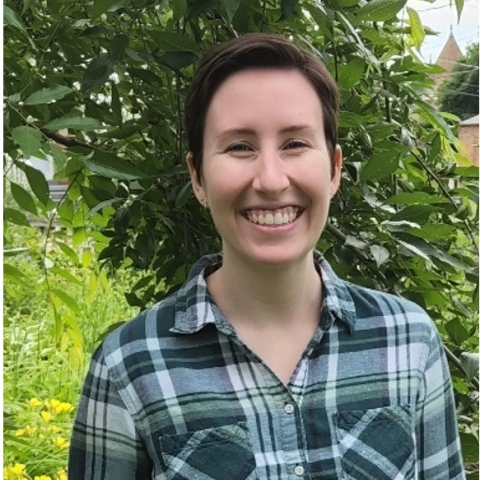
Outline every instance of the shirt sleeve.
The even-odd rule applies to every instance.
[[[417,406],[416,429],[418,469],[418,479],[423,480],[435,479],[440,480],[461,480],[465,479],[457,425],[455,404],[449,370],[442,342],[436,329],[432,323],[432,330],[429,348],[422,379]]]
[[[127,409],[112,379],[104,357],[102,346],[94,353],[83,388],[72,432],[69,455],[68,474],[69,480],[144,480],[152,477],[152,466],[136,428],[133,418]]]

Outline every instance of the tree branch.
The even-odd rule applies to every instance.
[[[77,140],[73,138],[67,137],[56,132],[49,130],[45,128],[39,128],[39,129],[43,135],[59,144],[63,145],[67,147],[74,147],[79,146],[91,149],[95,148],[95,147],[86,143]],[[38,128],[33,125],[34,128]]]

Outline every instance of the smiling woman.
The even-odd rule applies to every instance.
[[[180,290],[109,335],[95,353],[85,383],[71,440],[69,479],[236,480],[306,478],[369,480],[412,479],[464,479],[449,372],[437,331],[426,313],[410,301],[353,285],[338,278],[315,247],[327,220],[330,202],[340,183],[342,158],[336,135],[337,88],[320,60],[280,36],[253,33],[218,46],[208,53],[199,67],[186,102],[186,119],[190,150],[187,161],[197,201],[208,208],[222,241],[222,253],[201,258]]]

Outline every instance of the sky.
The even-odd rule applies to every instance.
[[[479,41],[479,0],[465,0],[463,11],[458,24],[455,4],[455,0],[434,0],[433,2],[422,0],[409,0],[406,5],[416,10],[419,14],[423,24],[438,32],[438,36],[426,36],[425,40],[420,51],[424,59],[429,62],[435,62],[439,55],[449,36],[451,27],[453,28],[453,34],[462,52],[465,53],[468,44]]]

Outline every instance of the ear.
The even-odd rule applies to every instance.
[[[197,199],[202,206],[206,206],[206,198],[205,191],[201,183],[201,179],[199,178],[194,166],[194,160],[192,152],[188,152],[186,159],[191,181],[193,191]]]
[[[333,197],[337,191],[340,185],[341,179],[341,174],[343,162],[343,156],[341,147],[337,144],[335,148],[334,155],[333,168],[331,182],[331,197]]]

